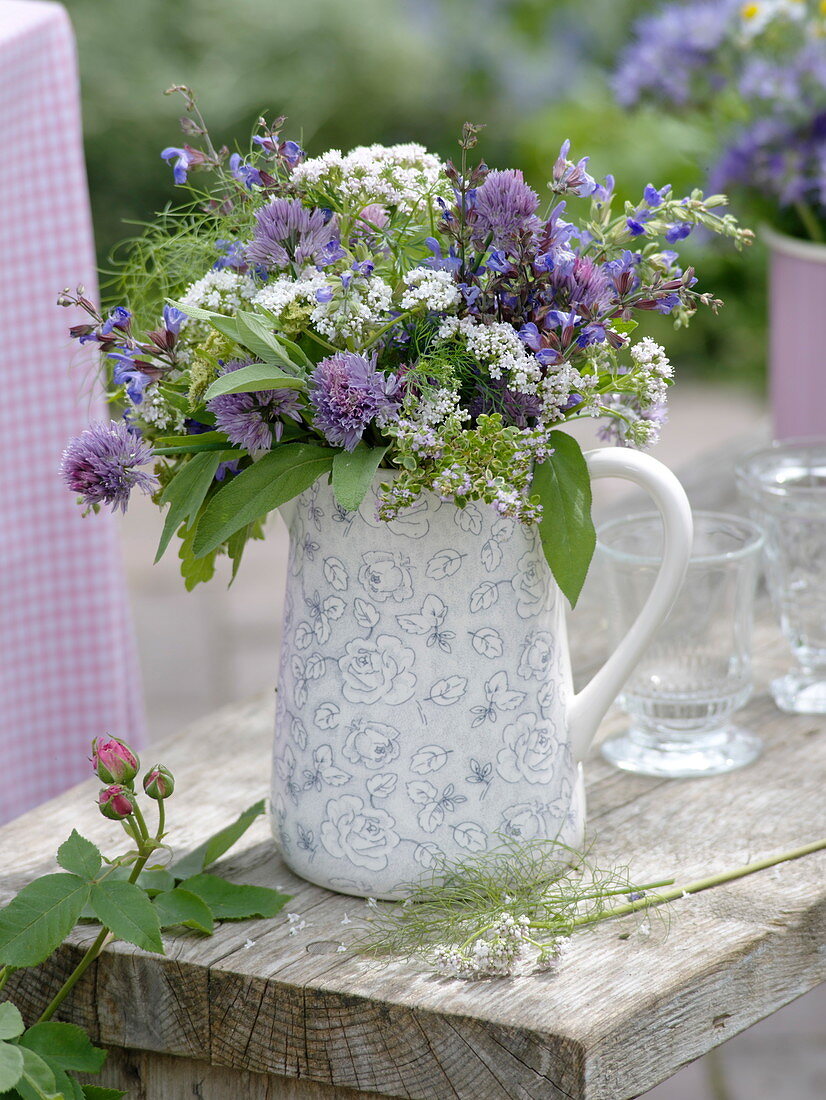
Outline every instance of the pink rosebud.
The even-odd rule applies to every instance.
[[[100,811],[105,817],[115,820],[122,820],[132,815],[134,811],[134,794],[122,785],[114,784],[101,790],[98,797],[98,803]]]
[[[98,777],[105,783],[113,784],[132,783],[139,769],[139,759],[123,741],[113,737],[108,738],[97,738],[93,740],[91,761]]]
[[[145,775],[143,782],[144,791],[151,798],[161,801],[169,797],[174,792],[174,779],[167,767],[157,765]]]

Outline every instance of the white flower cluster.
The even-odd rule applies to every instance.
[[[665,400],[667,392],[667,380],[673,377],[673,367],[665,352],[664,348],[648,337],[644,337],[630,348],[630,354],[636,368],[637,392],[642,406],[650,406],[659,404]]]
[[[184,311],[187,305],[229,315],[233,314],[244,307],[254,297],[257,288],[253,280],[248,274],[226,268],[211,270],[188,287],[181,299],[181,305]]]
[[[280,276],[265,284],[254,296],[253,303],[259,305],[275,314],[278,318],[283,330],[289,335],[300,330],[317,305],[316,292],[329,289],[329,284],[324,274],[313,271],[294,281],[290,276]],[[288,316],[289,312],[295,312],[300,314],[291,320]],[[306,313],[306,317],[299,316],[302,311]],[[299,307],[292,311],[290,307]]]
[[[479,935],[468,948],[440,947],[434,953],[434,960],[441,973],[453,977],[473,978],[512,975],[519,961],[524,958],[526,948],[531,940],[529,916],[514,917],[509,912],[503,912],[485,937]]]
[[[356,346],[369,333],[385,324],[389,319],[388,315],[392,305],[392,287],[377,275],[358,280],[354,279],[342,293],[336,293],[329,302],[318,303],[312,312],[311,320],[318,332],[332,341],[348,341]]]
[[[446,312],[458,305],[461,300],[461,294],[450,271],[436,270],[426,267],[416,267],[404,275],[404,282],[408,289],[402,296],[401,305],[403,309],[415,309],[422,306],[435,312]]]
[[[357,209],[372,203],[379,203],[396,208],[403,213],[412,213],[426,197],[449,196],[449,187],[441,160],[417,143],[390,146],[374,145],[357,147],[345,155],[339,150],[331,150],[315,158],[308,159],[294,169],[290,182],[299,188],[318,188],[331,193],[346,204]]]
[[[164,400],[156,386],[151,386],[145,391],[143,401],[140,406],[140,418],[145,422],[153,425],[160,431],[171,435],[183,432],[185,419],[184,413]]]
[[[563,363],[556,367],[551,367],[540,384],[539,390],[542,400],[542,408],[540,418],[541,423],[551,423],[563,418],[565,409],[572,393],[579,393],[583,388],[583,379],[578,370],[569,363]]]
[[[445,339],[459,334],[463,337],[470,352],[485,366],[493,379],[505,379],[511,389],[523,393],[536,393],[541,377],[541,368],[536,358],[528,351],[511,324],[495,322],[484,323],[471,317],[462,318],[448,317],[442,321],[438,331],[439,337]]]

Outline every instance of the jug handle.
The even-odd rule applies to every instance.
[[[664,527],[663,560],[651,591],[639,615],[615,650],[585,687],[574,696],[569,711],[569,736],[574,757],[578,762],[583,759],[602,719],[649,642],[673,605],[685,575],[691,551],[693,527],[690,505],[684,490],[675,475],[660,462],[641,452],[622,448],[600,448],[585,454],[591,478],[616,477],[630,480],[648,492],[662,516]]]

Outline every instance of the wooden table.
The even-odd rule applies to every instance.
[[[298,913],[307,924],[294,936],[287,917],[221,925],[212,938],[165,934],[166,958],[113,944],[65,1004],[61,1017],[81,1023],[111,1052],[102,1080],[152,1100],[250,1100],[393,1097],[449,1100],[625,1100],[643,1093],[676,1070],[807,991],[826,975],[826,896],[823,852],[671,905],[669,921],[652,918],[649,928],[634,917],[577,934],[556,972],[473,983],[440,979],[405,961],[380,962],[336,949],[352,941],[366,902],[326,892],[289,874],[275,852],[264,820],[258,821],[223,867],[236,880],[282,887],[294,896],[284,912]],[[765,754],[742,772],[697,781],[669,781],[629,776],[613,770],[594,754],[587,765],[590,826],[598,862],[626,865],[637,882],[677,874],[682,882],[804,843],[826,832],[822,781],[826,767],[826,721],[779,714],[765,689],[770,676],[789,661],[772,618],[765,610],[756,630],[757,694],[739,718],[765,739]],[[192,726],[156,754],[174,771],[179,784],[168,811],[182,850],[190,847],[267,792],[273,705],[269,698],[222,711]],[[36,875],[54,869],[53,851],[74,825],[106,847],[112,830],[92,805],[97,786],[92,780],[0,830],[0,902]],[[8,989],[28,1018],[36,1016],[77,961],[93,934],[83,929],[47,966],[15,975]],[[614,713],[603,726],[606,734],[623,720]]]

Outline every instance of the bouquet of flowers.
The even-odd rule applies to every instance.
[[[748,4],[737,0],[682,0],[668,3],[637,21],[632,42],[623,51],[613,80],[619,102],[630,107],[642,103],[704,112],[724,140],[720,154],[711,171],[711,188],[744,189],[792,235],[822,241],[826,209],[826,6],[817,0],[757,0]]]
[[[178,185],[191,189],[191,204],[160,215],[129,253],[121,281],[131,299],[102,316],[81,291],[62,293],[61,304],[85,309],[89,320],[70,329],[73,337],[101,349],[110,398],[126,408],[120,421],[93,425],[67,446],[62,464],[65,482],[93,510],[104,504],[123,509],[136,486],[168,506],[159,555],[177,531],[187,586],[212,576],[216,554],[228,553],[236,570],[247,538],[261,536],[265,515],[328,474],[341,509],[356,509],[381,468],[387,471],[379,500],[380,517],[389,521],[426,489],[460,507],[477,500],[527,524],[537,523],[551,568],[568,598],[575,601],[594,548],[587,467],[575,441],[559,425],[583,417],[599,417],[605,440],[645,448],[656,440],[673,371],[663,348],[647,337],[633,338],[639,317],[656,310],[684,324],[699,304],[719,305],[680,264],[674,246],[700,224],[743,245],[752,235],[721,209],[726,197],[674,196],[669,186],[647,186],[638,203],[612,210],[613,178],[598,182],[564,142],[551,172],[545,204],[516,169],[496,170],[470,160],[478,127],[464,126],[459,164],[444,162],[418,145],[370,146],[308,158],[296,142],[283,137],[284,118],[259,123],[248,154],[215,148],[189,88],[176,87],[186,98],[185,134],[196,143],[163,150]],[[582,218],[570,221],[567,200],[582,201]]]

